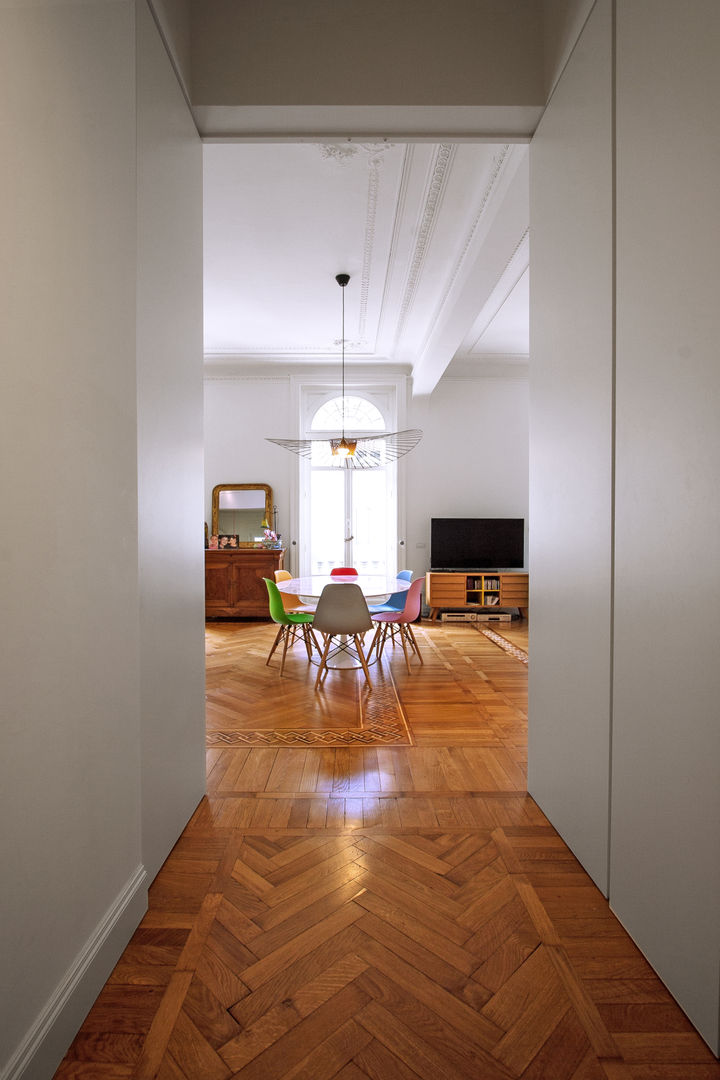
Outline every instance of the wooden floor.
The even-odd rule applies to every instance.
[[[720,1080],[720,1066],[609,910],[608,905],[525,791],[527,624],[494,627],[501,637],[493,641],[472,625],[419,624],[416,632],[425,663],[407,673],[401,651],[372,671],[376,688],[368,694],[358,672],[331,671],[321,695],[311,690],[314,673],[297,646],[281,680],[277,662],[264,666],[274,632],[269,624],[227,623],[208,625],[208,792],[151,888],[149,910],[71,1047],[56,1077],[221,1080],[229,1077],[296,1080],[446,1080]]]

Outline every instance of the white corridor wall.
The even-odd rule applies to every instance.
[[[145,2],[137,4],[138,186],[137,366],[138,374],[138,527],[140,607],[140,679],[142,739],[142,813],[143,863],[150,878],[154,877],[205,791],[204,678],[204,564],[202,544],[203,482],[202,230],[202,147],[192,119]]]
[[[0,10],[0,106],[3,116],[3,168],[0,176],[3,223],[2,294],[2,504],[6,515],[3,542],[3,613],[7,628],[0,656],[3,696],[2,966],[0,1060],[13,1077],[29,1062],[32,1077],[49,1076],[144,908],[146,885],[141,855],[137,533],[137,457],[135,335],[135,30],[132,4],[68,5],[3,6]],[[88,951],[100,949],[77,986],[73,982]]]
[[[3,168],[0,172],[3,247],[0,387],[3,531],[0,577],[5,630],[0,658],[2,697],[0,964],[0,1075],[6,1080],[50,1078],[145,909],[148,879],[168,852],[203,791],[201,346],[199,145],[144,0],[72,4],[38,3],[0,5],[0,108],[3,132]],[[138,529],[138,454],[142,476],[142,525]],[[139,212],[141,295],[137,295]]]
[[[532,494],[529,790],[609,898],[610,905],[705,1039],[717,1054],[720,975],[720,845],[720,727],[717,722],[720,681],[716,644],[720,638],[720,508],[717,483],[720,399],[717,193],[720,182],[719,70],[720,9],[715,1],[598,0],[539,127],[531,151],[531,223],[533,254],[531,301],[531,484]]]

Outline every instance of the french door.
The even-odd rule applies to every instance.
[[[299,569],[301,574],[329,574],[334,566],[353,566],[361,573],[396,574],[398,567],[398,517],[397,466],[394,461],[375,469],[354,469],[327,465],[327,455],[319,454],[311,459],[302,458],[300,463],[299,548]],[[347,429],[354,437],[375,436],[392,429],[397,419],[397,389],[391,382],[353,389],[344,399],[328,386],[305,384],[301,392],[301,428],[307,436],[317,439]]]
[[[329,574],[334,566],[353,566],[361,573],[383,573],[395,574],[397,565],[396,503],[394,467],[366,470],[335,468],[312,468],[310,475],[309,571],[313,574]]]

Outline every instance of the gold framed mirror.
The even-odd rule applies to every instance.
[[[252,547],[263,540],[263,528],[268,527],[272,528],[273,514],[272,489],[268,484],[221,484],[213,487],[211,526],[212,535],[225,535],[238,536],[240,547]]]

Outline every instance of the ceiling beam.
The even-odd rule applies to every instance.
[[[526,239],[529,223],[528,186],[529,179],[528,154],[526,148],[514,147],[505,163],[502,175],[479,221],[469,245],[461,268],[449,290],[422,351],[413,365],[413,397],[430,395],[476,321],[478,314],[489,301],[501,281],[506,279],[509,291],[518,278],[505,272],[516,261]]]

